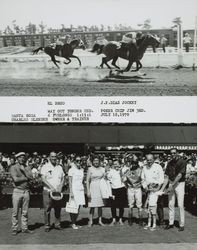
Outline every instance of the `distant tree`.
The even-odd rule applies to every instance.
[[[64,29],[66,28],[64,24],[61,24],[61,28]]]
[[[175,18],[171,21],[175,24],[179,24],[179,26],[182,22],[181,17],[177,17]]]
[[[151,23],[151,19],[146,19],[143,24],[142,28],[145,29],[149,30],[149,28],[150,30],[152,26]]]
[[[16,24],[16,20],[13,20],[12,23],[13,29],[15,34],[20,34],[20,29],[19,25]]]
[[[83,29],[86,33],[88,31],[88,27],[84,25],[83,28]]]
[[[111,31],[112,29],[112,27],[111,26],[107,26],[107,31]]]
[[[140,23],[136,25],[140,28],[144,27],[143,26],[143,25],[144,24]]]
[[[29,23],[25,28],[25,33],[28,34],[36,34],[37,30],[37,29],[36,25],[31,23],[30,21]]]
[[[73,31],[74,28],[72,24],[70,26],[71,31]]]
[[[45,33],[46,29],[47,26],[42,22],[44,21],[41,21],[40,25],[39,23],[40,32],[41,34]]]
[[[7,26],[6,26],[5,30],[2,32],[6,35],[13,35],[14,33],[12,29],[11,29],[9,25]]]
[[[100,27],[100,31],[104,31],[104,29],[105,29],[103,24],[101,24]]]

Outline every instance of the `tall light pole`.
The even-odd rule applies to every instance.
[[[180,17],[178,17],[173,20],[173,21],[175,24],[177,28],[177,44],[178,60],[178,64],[177,68],[179,68],[183,67],[183,35],[182,22]]]
[[[195,22],[194,35],[194,47],[193,45],[194,49],[194,52],[196,52],[196,48],[197,38],[197,15],[195,18]]]
[[[194,42],[193,46],[194,50],[193,55],[193,65],[192,68],[194,72],[196,67],[196,65],[195,67],[196,63],[196,50],[197,36],[197,17],[196,15],[195,20],[194,35]]]

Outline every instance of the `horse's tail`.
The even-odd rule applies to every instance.
[[[93,53],[97,52],[97,54],[99,50],[100,52],[101,45],[97,43],[95,43],[92,49],[92,50],[89,51]]]
[[[97,51],[98,56],[99,55],[103,53],[103,49],[105,45],[100,45],[100,47]]]
[[[40,47],[32,51],[33,54],[37,54],[39,51],[44,49],[44,47]]]

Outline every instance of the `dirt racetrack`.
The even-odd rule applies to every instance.
[[[8,47],[0,50],[0,95],[3,96],[87,96],[113,96],[117,95],[130,96],[180,96],[197,95],[197,70],[193,72],[191,67],[183,68],[176,70],[172,67],[175,62],[176,55],[168,54],[170,55],[147,53],[142,61],[144,65],[155,65],[150,67],[144,67],[143,71],[147,76],[140,77],[134,72],[125,73],[117,76],[109,77],[109,70],[98,68],[102,56],[98,56],[86,51],[77,50],[76,53],[82,61],[82,67],[79,68],[78,62],[74,58],[69,65],[62,66],[60,71],[55,67],[48,56],[41,52],[38,56],[32,56],[29,49]],[[162,60],[172,66],[156,68],[156,63],[157,55]],[[126,60],[120,59],[117,64],[123,68],[127,65]],[[187,59],[188,55],[184,55],[184,58]],[[114,70],[112,74],[117,74]]]
[[[147,75],[142,78],[137,76],[136,73],[131,72],[120,76],[119,78],[115,77],[106,78],[109,74],[109,69],[85,68],[74,68],[64,69],[63,75],[60,75],[59,71],[55,68],[45,68],[41,67],[35,68],[28,67],[24,65],[20,65],[21,69],[10,69],[9,67],[0,72],[0,95],[3,96],[113,96],[117,95],[130,96],[180,96],[197,95],[197,72],[186,68],[178,70],[161,68],[163,69],[144,68],[143,70]]]

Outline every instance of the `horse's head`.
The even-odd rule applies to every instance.
[[[97,43],[94,43],[92,50],[90,52],[94,53],[97,52],[98,52],[98,51],[100,47],[101,46]]]
[[[80,39],[75,39],[71,41],[70,44],[74,49],[78,47],[78,48],[85,49],[85,45],[83,41]]]
[[[84,50],[86,49],[85,45],[82,39],[79,39],[78,49],[79,48],[80,48]]]
[[[95,53],[96,51],[97,54],[101,54],[102,52],[102,50],[104,45],[102,45],[97,43],[96,42],[93,46],[92,50],[89,52]]]
[[[148,45],[156,47],[158,47],[160,43],[160,38],[158,36],[150,34],[148,34],[147,36],[146,34],[146,39],[145,39],[148,44]]]

